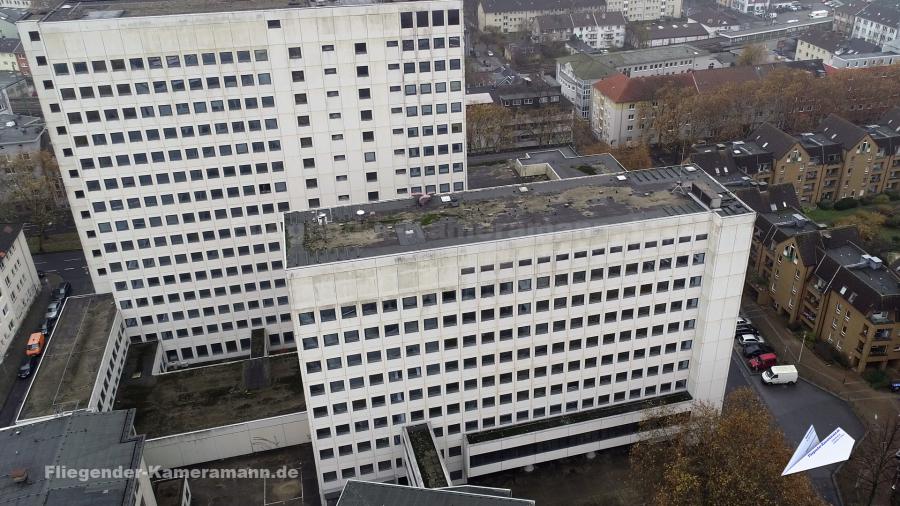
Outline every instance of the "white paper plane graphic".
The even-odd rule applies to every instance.
[[[810,426],[805,436],[782,473],[783,476],[816,468],[831,464],[848,460],[855,441],[851,436],[842,429],[838,427],[824,439],[820,441],[813,426]]]

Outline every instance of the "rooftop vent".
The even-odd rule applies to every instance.
[[[527,193],[529,190],[530,189],[526,186],[522,186],[518,188],[518,191],[521,193]]]
[[[626,181],[627,179],[628,178],[624,175],[617,175],[616,178],[619,181]]]
[[[874,256],[870,256],[867,260],[868,260],[868,265],[871,269],[875,270],[879,270],[883,265],[883,261],[879,258]]]
[[[19,468],[11,470],[10,475],[14,483],[23,484],[27,484],[28,480],[28,473],[27,469],[22,468]]]

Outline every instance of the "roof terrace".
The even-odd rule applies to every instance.
[[[513,185],[441,195],[418,195],[410,199],[285,214],[286,258],[288,268],[496,240],[530,236],[599,226],[713,211],[723,215],[745,214],[752,211],[703,171],[691,165],[556,180],[519,186]],[[701,201],[701,194],[721,196],[721,205],[712,209]]]

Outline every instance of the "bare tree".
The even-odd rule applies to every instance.
[[[751,44],[744,47],[737,59],[736,64],[740,66],[758,65],[766,62],[767,58],[767,50],[765,46],[757,43],[758,44]]]
[[[861,501],[868,505],[875,504],[880,495],[887,493],[888,486],[894,479],[898,470],[898,463],[895,456],[900,448],[900,425],[896,417],[878,419],[870,425],[869,430],[865,437],[860,441],[855,449],[848,465],[856,471],[857,485],[862,494]]]
[[[506,107],[491,103],[474,105],[467,107],[466,115],[468,148],[474,152],[495,152],[511,148],[513,144],[512,139],[513,130],[511,126],[512,114]]]
[[[43,242],[48,228],[63,216],[63,211],[60,196],[62,186],[57,161],[50,152],[42,151],[38,153],[18,155],[3,168],[6,173],[4,178],[5,196],[0,207],[3,221],[23,221],[36,226],[38,235],[38,250],[43,252]]]

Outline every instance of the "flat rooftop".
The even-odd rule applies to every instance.
[[[530,152],[517,160],[523,165],[529,165],[546,163],[553,169],[560,178],[566,178],[581,177],[586,175],[609,174],[614,174],[627,171],[614,157],[608,153],[597,154],[593,155],[573,156],[559,149]]]
[[[206,505],[269,505],[300,506],[320,506],[319,491],[311,442],[217,461],[213,464],[207,463],[187,467],[186,469],[268,469],[273,475],[281,469],[292,469],[297,471],[298,477],[294,478],[248,479],[213,479],[209,478],[188,480],[193,504]],[[160,506],[181,506],[181,502],[173,503],[160,502]]]
[[[68,297],[52,332],[18,418],[22,420],[52,415],[56,413],[86,408],[92,393],[117,310],[112,293]]]
[[[656,168],[617,174],[588,176],[529,184],[506,186],[424,197],[285,214],[286,258],[288,268],[505,239],[712,211],[686,190],[688,183],[722,195],[722,206],[714,211],[724,216],[753,212],[705,172],[691,165]],[[323,218],[329,222],[323,226],[316,222]],[[680,182],[685,191],[675,190]]]
[[[156,354],[155,343],[138,343],[130,346],[115,402],[115,409],[136,409],[135,424],[136,432],[154,438],[303,411],[306,409],[302,386],[299,360],[296,353],[290,352],[259,359],[267,361],[271,380],[268,386],[258,389],[245,388],[244,368],[248,360],[243,360],[190,368],[153,375],[151,365]]]
[[[224,0],[92,0],[76,2],[65,0],[45,1],[45,8],[34,8],[35,16],[40,17],[42,22],[72,21],[76,20],[179,15],[262,10],[311,8],[388,3],[384,0],[326,0],[320,3],[313,0],[258,0],[246,1]],[[402,0],[390,0],[393,2]]]
[[[511,498],[509,489],[503,489],[473,486],[464,486],[437,488],[420,488],[352,479],[345,485],[336,506],[417,506],[421,505],[440,506],[534,506],[535,502],[528,499]]]
[[[546,175],[524,176],[520,176],[518,172],[511,166],[514,162],[507,160],[503,160],[495,163],[476,165],[470,165],[467,169],[467,181],[470,189],[478,189],[489,188],[501,185],[510,185],[535,183],[550,180]]]
[[[45,475],[45,466],[62,466],[75,469],[139,469],[144,437],[130,435],[132,411],[113,411],[101,413],[79,412],[39,422],[11,427],[0,431],[0,500],[0,504],[21,506],[54,505],[81,506],[119,506],[128,504],[134,493],[134,480],[111,477],[66,478]],[[16,469],[27,471],[27,482],[15,484],[10,475]]]

